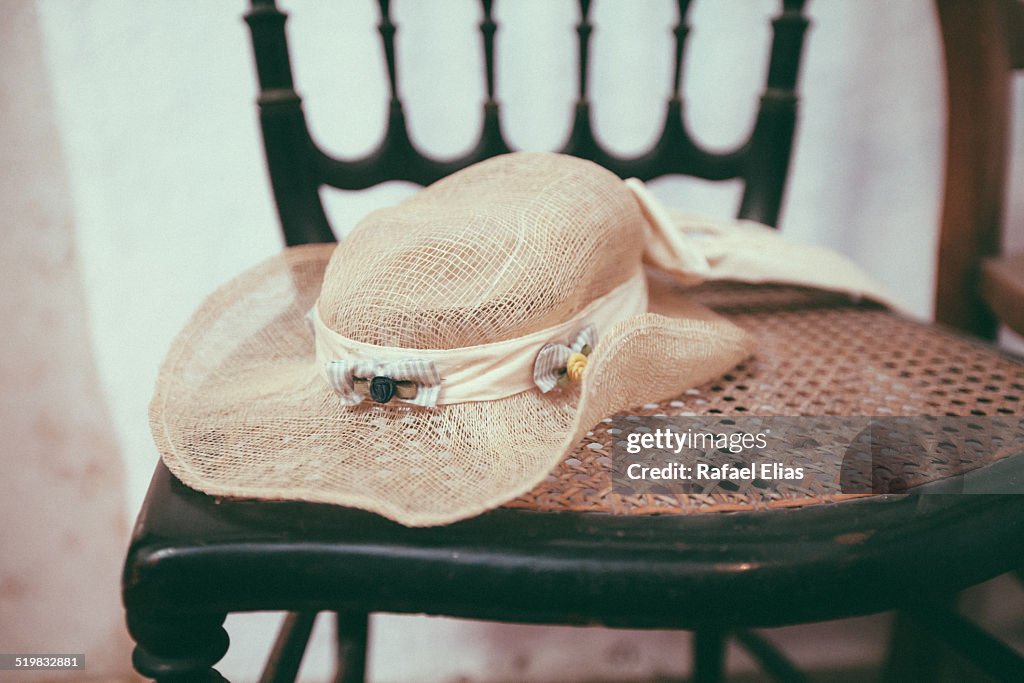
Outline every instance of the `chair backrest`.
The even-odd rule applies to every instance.
[[[378,149],[364,158],[343,162],[321,149],[309,134],[300,98],[294,88],[285,30],[285,17],[272,0],[251,0],[251,8],[245,17],[251,29],[260,87],[258,102],[268,165],[285,241],[290,245],[334,240],[318,192],[322,185],[345,189],[363,189],[388,180],[407,180],[423,186],[485,158],[512,151],[502,135],[500,106],[496,98],[493,0],[480,0],[486,99],[483,104],[483,126],[480,138],[469,153],[453,161],[439,161],[421,154],[410,139],[399,91],[395,54],[395,26],[391,19],[390,0],[381,0],[379,29],[389,81],[390,105],[386,134]],[[690,0],[677,0],[678,22],[674,30],[674,61],[672,90],[661,135],[649,151],[629,159],[611,153],[598,142],[593,131],[587,79],[591,35],[590,0],[579,0],[580,19],[577,27],[578,83],[573,124],[568,140],[560,151],[595,161],[623,177],[636,177],[646,180],[669,174],[690,175],[711,180],[742,179],[744,188],[738,216],[776,225],[790,160],[797,110],[797,78],[807,18],[803,14],[804,0],[781,0],[781,12],[773,21],[773,36],[767,77],[754,127],[748,139],[731,151],[715,153],[702,148],[689,134],[684,123],[681,84]]]
[[[1024,11],[1021,0],[934,0],[940,24],[946,66],[947,112],[946,171],[937,269],[936,320],[987,337],[994,336],[996,322],[977,294],[981,259],[998,252],[1007,164],[1012,70],[1024,67]],[[472,151],[453,161],[439,161],[422,154],[411,141],[399,92],[395,53],[395,25],[391,18],[390,0],[380,0],[379,30],[390,87],[390,107],[385,137],[376,151],[359,160],[341,161],[320,148],[309,133],[300,98],[294,88],[285,29],[285,17],[272,0],[252,0],[246,19],[251,29],[260,87],[258,102],[269,171],[286,244],[334,241],[319,195],[321,185],[357,190],[396,178],[424,185],[487,157],[511,151],[502,134],[500,106],[496,97],[493,0],[480,0],[485,86],[482,133]],[[591,32],[590,0],[578,0],[580,17],[577,27],[578,78],[573,127],[561,151],[596,161],[623,177],[635,176],[646,180],[668,174],[686,174],[711,180],[742,179],[744,188],[738,216],[776,225],[790,160],[797,110],[797,80],[805,29],[804,0],[781,0],[781,13],[774,20],[768,72],[755,124],[749,138],[730,152],[712,153],[702,148],[686,130],[681,82],[691,0],[677,0],[678,22],[674,29],[674,61],[672,88],[660,137],[648,151],[630,159],[607,151],[594,136],[587,84]]]

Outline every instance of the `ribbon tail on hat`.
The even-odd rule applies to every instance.
[[[818,246],[786,241],[776,230],[750,220],[721,220],[670,213],[653,195],[639,179],[631,178],[624,182],[635,197],[646,220],[644,262],[673,276],[683,286],[695,285],[708,280],[727,280],[743,282],[787,284],[842,292],[856,299],[866,297],[896,309],[901,308],[883,288],[857,264],[835,251]]]
[[[639,179],[631,178],[624,182],[632,192],[639,204],[646,221],[646,228],[644,261],[662,270],[674,275],[685,284],[697,284],[707,278],[710,273],[710,266],[707,258],[700,247],[694,243],[694,238],[679,230],[668,212]]]
[[[534,383],[542,393],[547,393],[556,387],[566,373],[567,364],[574,353],[581,353],[586,355],[596,343],[596,328],[592,325],[588,325],[580,331],[569,345],[549,343],[542,347],[537,356],[534,366]]]

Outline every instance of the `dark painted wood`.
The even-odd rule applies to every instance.
[[[672,100],[679,100],[682,86],[684,50],[690,27],[686,19],[691,0],[677,0],[677,11],[678,21],[673,30],[674,38],[674,57],[672,91]]]
[[[136,643],[132,657],[133,665],[138,672],[163,683],[175,683],[187,681],[225,681],[212,667],[228,650],[229,638],[222,626],[226,612],[213,612],[206,606],[187,600],[180,610],[166,610],[163,605],[142,605],[135,609],[128,607],[127,618],[129,631]]]
[[[906,611],[899,611],[894,616],[889,635],[888,649],[880,680],[886,683],[904,683],[908,681],[936,681],[940,679],[940,673],[949,663],[948,647],[919,627]],[[956,603],[956,596],[946,596],[935,602]]]
[[[481,135],[471,151],[457,159],[433,159],[420,152],[411,140],[400,94],[395,38],[398,28],[390,17],[390,0],[379,0],[381,19],[379,25],[391,96],[385,136],[378,149],[358,160],[339,160],[315,144],[307,128],[301,101],[294,89],[284,26],[285,16],[271,0],[254,0],[246,19],[251,29],[260,87],[259,108],[268,165],[286,242],[290,245],[334,240],[317,193],[322,185],[345,189],[363,189],[394,178],[426,185],[471,164],[511,150],[502,133],[500,108],[494,83],[495,31],[491,0],[482,1],[483,19],[480,26],[484,50],[483,71],[486,88]],[[590,0],[579,0],[580,20],[578,26],[578,83],[571,132],[561,151],[598,162],[623,177],[638,177],[644,180],[670,174],[687,174],[712,180],[741,179],[745,187],[738,215],[772,225],[777,224],[791,152],[797,109],[797,84],[804,32],[807,26],[802,1],[784,0],[781,14],[773,21],[774,34],[766,84],[751,138],[730,152],[708,152],[688,133],[684,121],[685,108],[680,92],[688,1],[679,1],[672,90],[661,135],[651,150],[630,159],[613,154],[599,143],[592,125],[591,108],[587,94],[590,41],[594,28],[589,20]]]
[[[788,171],[796,123],[798,98],[796,86],[804,35],[809,22],[803,14],[803,0],[785,0],[783,12],[773,20],[773,38],[767,83],[762,96],[754,130],[744,150],[741,175],[746,183],[739,211],[739,218],[747,218],[770,225],[776,224]]]
[[[1019,683],[1024,680],[1024,657],[1012,649],[957,613],[929,605],[907,611],[909,615],[920,628],[939,639],[946,646],[966,658],[986,674],[995,680],[1007,683]]]
[[[368,612],[339,611],[335,614],[336,630],[336,646],[337,672],[334,683],[358,683],[364,680],[365,674],[369,616]]]
[[[345,613],[338,642],[352,672],[365,666],[365,615],[372,611],[436,614],[507,621],[707,630],[773,626],[837,618],[926,603],[1024,564],[1024,495],[967,495],[879,496],[837,505],[758,513],[634,517],[581,513],[548,514],[502,509],[443,528],[409,529],[367,512],[327,505],[217,499],[186,488],[159,464],[139,516],[124,569],[123,594],[131,632],[138,644],[134,659],[139,671],[152,676],[213,676],[211,668],[228,645],[220,624],[228,612],[267,610],[308,611],[331,609]],[[979,482],[1023,482],[1024,458],[1018,457],[969,474]]]
[[[292,612],[286,616],[260,679],[260,683],[291,683],[295,681],[317,616],[317,612]]]
[[[333,241],[334,237],[329,226],[318,194],[320,183],[317,174],[316,162],[319,152],[309,134],[300,98],[294,89],[285,34],[285,15],[275,7],[273,0],[254,0],[245,18],[250,28],[259,84],[258,106],[268,170],[286,245]]]
[[[759,665],[761,669],[774,680],[780,683],[808,683],[809,679],[803,674],[769,641],[754,631],[746,629],[740,629],[733,634],[736,641]]]
[[[380,21],[378,25],[378,30],[382,41],[384,52],[389,84],[390,99],[393,102],[399,99],[394,40],[397,29],[390,16],[390,0],[379,0],[380,14]]]
[[[718,630],[709,628],[696,631],[694,635],[694,683],[719,683],[724,680],[725,670],[726,636]]]
[[[134,535],[125,569],[124,600],[130,614],[187,614],[199,608],[218,611],[339,609],[433,614],[524,622],[679,628],[773,626],[872,613],[954,592],[1024,564],[1024,495],[972,495],[881,496],[837,505],[764,513],[633,517],[580,513],[548,514],[502,509],[443,528],[409,529],[367,512],[327,505],[219,500],[184,487],[161,465],[157,469]]]

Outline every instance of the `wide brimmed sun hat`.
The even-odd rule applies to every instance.
[[[150,411],[153,435],[167,467],[186,485],[213,495],[322,502],[366,509],[413,527],[455,522],[503,504],[536,486],[595,423],[609,415],[638,405],[666,399],[722,374],[752,353],[755,341],[740,328],[685,297],[682,289],[648,273],[645,261],[684,280],[698,280],[714,267],[702,250],[717,243],[709,227],[703,241],[677,229],[639,182],[622,180],[592,162],[550,153],[515,153],[481,162],[435,183],[399,205],[369,214],[341,243],[292,247],[232,280],[209,297],[175,340],[161,369]]]

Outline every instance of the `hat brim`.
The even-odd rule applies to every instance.
[[[312,335],[303,318],[316,299],[334,244],[292,247],[235,278],[209,296],[174,342],[160,372],[149,415],[154,438],[166,466],[186,485],[212,495],[330,503],[367,509],[411,527],[452,523],[500,505],[534,488],[601,418],[640,404],[667,399],[727,371],[752,353],[754,344],[749,334],[686,297],[669,283],[650,278],[650,312],[624,320],[602,334],[580,385],[547,394],[534,390],[493,401],[444,405],[429,410],[402,404],[343,406],[316,368]]]

